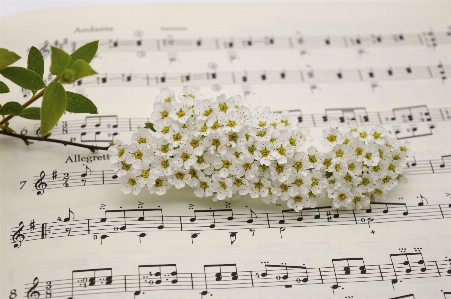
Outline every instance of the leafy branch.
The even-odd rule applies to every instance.
[[[0,122],[0,133],[7,136],[21,138],[27,145],[32,144],[27,140],[35,140],[61,143],[65,145],[70,145],[87,148],[91,150],[104,150],[108,147],[102,147],[86,145],[54,139],[49,139],[50,132],[64,112],[97,114],[97,109],[93,102],[82,95],[64,90],[63,84],[70,84],[84,77],[97,74],[89,64],[96,54],[98,47],[98,41],[94,41],[82,46],[70,55],[57,47],[51,47],[51,59],[50,74],[57,76],[47,86],[43,79],[44,69],[44,60],[40,51],[35,47],[31,47],[28,55],[27,68],[10,66],[21,58],[18,54],[0,47],[0,74],[22,88],[32,91],[32,96],[29,100],[22,104],[12,101],[0,106],[0,114],[3,118]],[[18,135],[9,125],[9,121],[16,116],[33,120],[40,120],[41,137]],[[9,87],[0,80],[0,93],[9,93]],[[42,97],[41,107],[29,107],[29,106]]]

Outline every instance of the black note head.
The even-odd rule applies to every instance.
[[[164,225],[159,225],[157,228],[161,230],[162,229],[164,228]]]
[[[247,223],[253,223],[253,219],[249,219],[248,218]],[[450,206],[451,206],[451,205],[450,204]]]
[[[196,221],[196,218],[194,217],[192,218],[190,218],[190,222],[192,222]]]
[[[308,278],[305,278],[301,280],[305,283],[308,282]]]
[[[178,282],[178,280],[176,279],[174,279],[170,282],[173,284],[179,283]]]
[[[207,295],[208,293],[208,291],[202,291],[201,294],[203,296]]]
[[[140,232],[139,237],[145,237],[146,235],[146,233],[141,233]]]
[[[338,289],[339,285],[336,284],[332,286],[332,289]]]
[[[303,217],[299,217],[298,216],[297,221],[303,221]]]
[[[208,227],[212,228],[215,228],[215,224],[212,224]]]
[[[141,217],[138,218],[138,221],[143,221],[145,218],[141,216]]]
[[[229,221],[234,219],[233,216],[229,216],[227,219],[228,221],[229,219]]]
[[[284,224],[285,222],[285,220],[279,220],[279,224]]]
[[[262,272],[261,277],[266,277],[267,275],[267,273],[263,273]]]
[[[155,284],[161,284],[162,281],[161,280],[157,280],[156,279]]]

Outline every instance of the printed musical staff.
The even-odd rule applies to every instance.
[[[109,51],[114,52],[118,51],[122,52],[133,51],[157,51],[161,52],[168,51],[200,51],[237,50],[275,49],[279,50],[284,49],[291,49],[302,50],[340,48],[358,49],[367,48],[413,47],[421,46],[422,47],[434,48],[451,44],[451,37],[447,31],[429,31],[413,33],[371,34],[359,34],[352,36],[280,36],[214,37],[182,38],[175,38],[171,36],[159,39],[145,39],[141,38],[131,39],[99,40],[99,50],[103,52]],[[64,38],[65,42],[61,43],[55,41],[59,47],[69,52],[73,52],[78,47],[90,41],[69,41]],[[39,47],[45,58],[49,55],[48,43],[50,42],[46,41]]]
[[[300,213],[293,210],[284,210],[276,212],[266,212],[256,213],[250,209],[250,213],[234,213],[232,209],[194,210],[192,215],[165,215],[162,209],[105,210],[105,217],[94,219],[74,219],[74,213],[69,209],[69,217],[61,221],[40,224],[33,222],[36,227],[41,226],[41,229],[24,228],[22,220],[18,227],[13,227],[11,231],[11,242],[15,248],[19,248],[21,243],[31,241],[72,236],[94,235],[103,240],[110,235],[123,232],[137,234],[140,239],[156,231],[184,231],[192,233],[191,239],[197,238],[201,231],[235,231],[232,244],[236,241],[237,230],[244,231],[250,231],[258,229],[286,229],[343,225],[367,225],[371,227],[378,224],[411,221],[421,221],[447,219],[451,218],[451,205],[445,204],[427,205],[423,204],[408,206],[404,203],[375,203],[371,204],[368,209],[359,211],[347,210],[337,210],[329,206],[303,209]],[[331,215],[326,217],[321,215]]]
[[[155,292],[180,291],[191,291],[199,293],[203,296],[225,289],[272,287],[287,288],[308,287],[308,285],[323,285],[329,288],[335,293],[339,289],[339,284],[376,282],[396,285],[404,280],[433,278],[447,280],[451,275],[445,271],[449,268],[446,260],[424,260],[420,252],[407,252],[400,254],[390,254],[390,263],[384,264],[367,264],[363,257],[353,257],[332,259],[332,266],[300,265],[272,264],[265,264],[264,269],[254,270],[241,270],[237,264],[211,264],[203,265],[203,272],[179,272],[177,264],[164,264],[138,265],[138,274],[120,275],[113,275],[113,268],[108,268],[73,270],[71,279],[54,278],[45,284],[40,284],[37,276],[32,283],[25,284],[25,293],[46,294],[46,284],[51,286],[55,291],[51,294],[52,298],[76,298],[83,295],[89,295],[111,293],[132,293],[135,298],[146,298],[150,296],[155,296]],[[395,298],[415,298],[411,294]],[[436,265],[436,267],[425,267],[425,265]],[[450,292],[444,292],[445,299]]]
[[[86,87],[121,86],[170,86],[187,84],[198,85],[225,84],[223,85],[262,84],[308,84],[309,86],[325,83],[358,82],[367,82],[372,84],[387,81],[399,81],[436,79],[445,80],[451,71],[451,65],[438,63],[431,65],[413,65],[382,68],[346,69],[330,69],[280,70],[233,71],[192,73],[152,73],[145,74],[141,73],[126,74],[122,73],[115,73],[93,76],[82,79],[84,80],[73,84],[73,88],[81,86]],[[124,80],[124,76],[130,76],[134,80]]]
[[[400,139],[431,135],[432,129],[436,126],[436,122],[451,121],[451,107],[437,108],[430,108],[426,105],[420,105],[416,106],[411,106],[395,108],[390,111],[370,112],[364,107],[326,109],[324,114],[305,114],[299,109],[288,110],[290,114],[297,117],[300,124],[304,127],[321,127],[332,122],[336,122],[340,125],[347,124],[351,121],[356,121],[362,124],[372,125],[379,124],[387,127],[395,125],[391,133]],[[87,117],[83,120],[71,120],[65,121],[67,133],[61,134],[61,122],[57,123],[52,132],[52,136],[59,136],[59,138],[73,141],[90,142],[111,142],[119,135],[127,132],[131,133],[144,126],[144,123],[149,122],[149,118],[120,118],[116,115],[105,115],[103,116]],[[27,129],[38,134],[39,124],[36,124],[33,129]]]
[[[44,189],[47,190],[62,188],[90,186],[120,184],[118,177],[114,171],[110,169],[98,170],[92,170],[86,166],[86,171],[76,172],[78,171],[64,173],[66,175],[60,179],[62,180],[53,180],[46,183],[42,182],[42,176],[34,176],[34,187],[33,191],[37,193],[37,195],[42,195]],[[451,173],[451,155],[445,155],[438,159],[422,160],[416,160],[415,157],[408,159],[404,167],[408,175],[421,175],[432,174]],[[45,188],[43,188],[43,184],[45,184]],[[86,173],[89,169],[89,174]],[[45,172],[42,170],[41,174]]]

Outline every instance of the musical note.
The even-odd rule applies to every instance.
[[[35,185],[36,190],[38,190],[37,193],[37,195],[43,195],[45,190],[47,187],[47,183],[46,183],[43,181],[45,177],[45,172],[41,170],[40,177],[36,182]]]
[[[229,234],[231,245],[234,245],[232,244],[236,241],[237,233],[239,232],[230,232]]]
[[[58,221],[68,222],[72,219],[74,219],[74,215],[75,216],[73,211],[71,211],[70,207],[69,210],[68,217],[65,217],[62,221],[62,218],[60,217],[57,218]],[[72,214],[72,218],[71,216]]]

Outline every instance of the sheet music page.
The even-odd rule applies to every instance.
[[[23,57],[16,65],[25,66],[28,50],[33,44],[44,54],[46,66],[44,77],[49,83],[50,46],[57,46],[70,53],[88,41],[100,40],[98,54],[91,63],[98,74],[65,86],[67,90],[83,94],[97,104],[99,115],[65,114],[52,131],[52,137],[89,144],[106,145],[115,138],[130,142],[131,135],[149,119],[155,97],[164,86],[181,95],[183,85],[196,85],[208,97],[241,95],[254,106],[269,106],[274,111],[289,110],[314,137],[312,144],[320,147],[321,127],[333,121],[343,125],[353,120],[369,125],[382,124],[394,138],[411,141],[414,154],[407,162],[408,184],[397,186],[383,203],[376,203],[361,211],[337,210],[325,204],[298,212],[291,211],[283,200],[268,204],[246,197],[236,201],[218,201],[196,198],[190,188],[172,189],[164,196],[150,195],[145,189],[137,196],[123,194],[105,151],[92,153],[84,149],[42,142],[27,146],[19,139],[0,137],[1,187],[1,298],[275,298],[451,298],[451,133],[451,56],[451,1],[404,2],[323,2],[179,4],[69,8],[26,13],[0,18],[0,47],[10,49]],[[21,134],[39,135],[39,122],[16,118],[11,121],[11,127]],[[30,98],[31,93],[9,84],[11,92],[0,96],[1,103]]]

